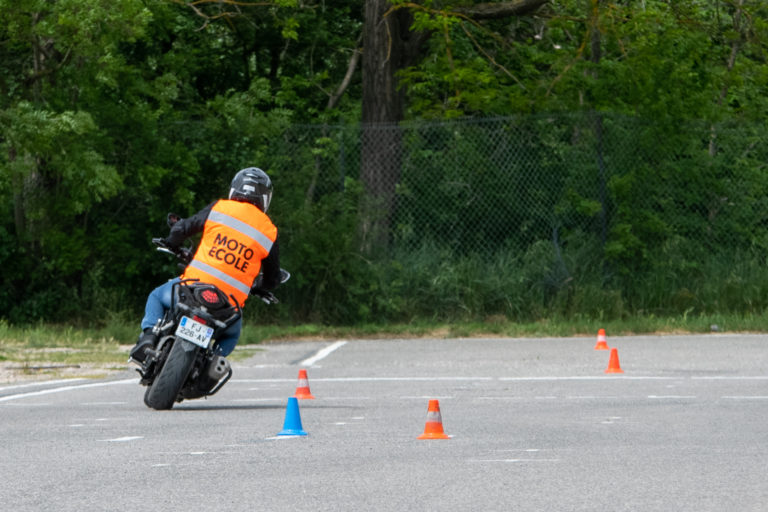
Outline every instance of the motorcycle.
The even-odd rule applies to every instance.
[[[242,317],[242,312],[236,300],[230,300],[217,286],[192,279],[185,279],[173,285],[171,306],[152,329],[158,341],[154,349],[147,349],[144,362],[130,360],[139,365],[140,384],[147,387],[144,396],[144,403],[153,410],[170,410],[175,402],[211,396],[218,392],[232,376],[232,368],[226,358],[217,353],[218,339],[224,331]],[[158,251],[174,255],[179,261],[182,269],[192,260],[194,253],[190,247],[170,248],[159,238],[155,238],[151,241],[156,245]],[[253,287],[250,295],[259,297],[266,304],[275,304],[280,301],[270,292]],[[280,282],[284,284],[290,277],[290,273],[281,268]],[[170,227],[179,217],[169,213],[168,221]]]

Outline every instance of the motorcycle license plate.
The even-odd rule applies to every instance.
[[[214,329],[186,316],[183,316],[176,330],[176,336],[203,348],[207,348],[210,343]]]

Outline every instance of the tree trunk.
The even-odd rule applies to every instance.
[[[11,173],[11,180],[13,188],[13,198],[14,222],[17,239],[21,242],[26,239],[26,217],[24,207],[24,182],[23,177],[17,173]],[[15,161],[17,156],[15,148],[11,146],[8,151],[8,161],[12,166]]]
[[[733,30],[738,36],[733,38],[730,55],[726,67],[726,80],[717,101],[718,107],[722,106],[728,94],[730,76],[732,72],[740,47],[742,34],[741,19],[744,0],[738,0],[733,18]],[[717,153],[717,132],[714,123],[710,129],[709,156],[714,157]]]
[[[593,109],[594,121],[594,128],[596,140],[596,148],[598,171],[601,209],[600,216],[602,245],[605,247],[607,240],[607,193],[606,174],[603,150],[603,119],[601,114],[597,111]],[[599,65],[602,54],[602,48],[601,35],[599,27],[599,20],[600,0],[593,0],[591,12],[591,21],[590,60],[595,66]],[[597,79],[597,70],[593,70],[593,77]]]
[[[398,10],[384,17],[391,5],[388,0],[366,0],[364,10],[363,49],[361,159],[361,176],[365,194],[361,206],[361,240],[363,252],[370,254],[385,249],[388,245],[391,218],[395,194],[395,187],[400,178],[401,156],[401,134],[397,123],[403,119],[403,93],[398,88],[395,73],[403,65],[404,44],[400,33],[408,31],[408,26],[401,26],[404,19]]]
[[[372,254],[386,250],[389,244],[392,217],[395,206],[395,190],[400,178],[402,156],[402,134],[398,126],[404,115],[404,93],[398,88],[396,72],[412,64],[419,56],[422,45],[430,36],[429,32],[411,32],[413,16],[408,8],[393,9],[389,0],[364,0],[362,87],[361,178],[365,194],[361,204],[361,247],[365,253]],[[546,4],[549,0],[510,0],[505,2],[493,2],[478,4],[470,8],[459,8],[455,12],[479,19],[493,19],[528,14]]]

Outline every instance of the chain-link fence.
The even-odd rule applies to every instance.
[[[545,283],[556,295],[567,288],[570,294],[582,275],[601,288],[610,282],[622,297],[638,296],[638,287],[664,289],[665,297],[648,298],[649,308],[696,284],[722,283],[738,262],[748,259],[753,269],[763,265],[768,240],[768,125],[755,123],[711,124],[704,123],[666,124],[598,112],[487,119],[409,122],[394,126],[293,126],[271,145],[264,160],[269,162],[282,198],[291,194],[289,210],[313,217],[300,228],[283,218],[286,251],[296,251],[294,244],[322,246],[334,252],[341,238],[349,237],[343,250],[372,260],[410,263],[412,254],[440,254],[434,261],[458,261],[472,256],[473,261],[514,268],[522,276],[531,262],[541,265],[531,287]],[[327,243],[318,239],[341,219],[346,220]],[[698,303],[715,300],[722,291],[715,286],[707,298],[695,297]],[[749,283],[751,270],[743,271],[740,279]],[[314,254],[306,250],[301,265]]]
[[[605,249],[631,251],[633,245],[650,249],[671,238],[683,237],[711,250],[767,247],[768,131],[765,125],[716,126],[694,123],[671,130],[632,118],[599,114],[586,114],[407,123],[401,125],[370,128],[355,126],[296,126],[286,133],[278,155],[271,158],[279,175],[298,173],[299,179],[291,184],[304,191],[304,200],[310,202],[343,189],[348,178],[361,181],[365,192],[382,196],[385,211],[378,210],[378,221],[386,226],[388,249],[412,250],[426,243],[463,251],[490,253],[500,249],[523,250],[534,242],[577,232],[594,234]],[[383,159],[364,175],[360,156],[368,154]],[[375,130],[369,137],[362,137],[366,130]]]

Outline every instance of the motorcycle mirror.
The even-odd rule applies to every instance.
[[[167,218],[167,222],[169,227],[173,227],[174,224],[180,220],[181,220],[180,216],[174,213],[168,213]]]

